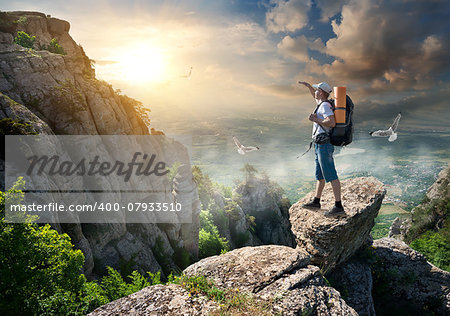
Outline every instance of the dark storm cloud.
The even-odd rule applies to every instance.
[[[429,91],[419,93],[414,96],[404,98],[397,102],[382,103],[365,99],[358,100],[355,104],[354,118],[358,125],[373,125],[379,122],[389,125],[398,112],[402,112],[402,120],[410,123],[409,126],[403,126],[403,129],[410,130],[416,130],[420,125],[423,129],[424,125],[429,129],[437,129],[448,128],[448,123],[450,120],[450,109],[449,105],[450,95],[448,84],[446,88],[438,89],[433,89]],[[382,125],[380,128],[388,127]]]
[[[450,30],[450,20],[448,14],[450,7],[450,3],[442,1],[438,4],[427,1],[401,1],[385,2],[373,0],[351,1],[342,8],[342,19],[340,24],[333,22],[333,27],[336,37],[326,41],[326,53],[336,58],[332,64],[323,66],[324,73],[330,77],[337,77],[343,80],[357,81],[380,80],[390,83],[388,88],[400,90],[413,89],[420,85],[422,80],[436,79],[446,75],[450,67],[449,58],[450,47],[448,39]]]
[[[448,80],[450,65],[450,15],[450,1],[426,1],[422,0],[398,1],[363,0],[342,1],[338,3],[323,0],[317,1],[317,5],[322,11],[322,17],[331,17],[341,10],[340,19],[331,21],[335,37],[328,39],[325,49],[314,48],[314,39],[294,34],[284,37],[278,46],[282,54],[302,62],[311,63],[305,47],[318,50],[334,58],[333,63],[307,65],[307,69],[313,73],[328,77],[331,81],[363,83],[370,83],[373,89],[381,90],[420,90],[424,81]],[[283,8],[289,8],[289,15],[280,13],[279,19],[275,15],[277,11],[270,12],[272,19],[279,21],[276,30],[290,30],[279,23],[294,24],[287,17],[294,17],[298,14],[304,14],[304,9],[290,4],[293,0],[285,2]],[[296,26],[295,31],[305,25],[304,21]]]

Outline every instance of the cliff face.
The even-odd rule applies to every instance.
[[[214,207],[211,207],[211,212],[216,218],[219,210],[227,209],[229,204],[235,202],[232,209],[229,221],[225,227],[219,225],[220,234],[225,237],[229,242],[231,249],[247,246],[257,246],[265,244],[274,244],[295,247],[295,239],[293,234],[292,234],[288,211],[290,206],[289,200],[282,197],[282,188],[267,177],[260,177],[252,176],[236,186],[232,194],[233,198],[224,197],[219,191],[212,191],[211,198],[214,202]]]
[[[12,134],[19,134],[116,135],[149,135],[146,119],[140,112],[140,103],[113,90],[112,86],[95,78],[95,71],[91,66],[91,62],[82,49],[69,35],[70,26],[68,22],[49,17],[41,13],[25,12],[0,12],[0,119],[5,130]],[[57,217],[53,226],[61,232],[67,232],[76,246],[82,250],[86,258],[84,273],[93,276],[104,271],[106,264],[118,269],[124,264],[143,272],[161,270],[162,259],[166,268],[175,268],[175,259],[181,252],[186,251],[194,258],[198,255],[198,221],[199,205],[197,189],[193,181],[187,149],[180,143],[161,135],[151,139],[151,148],[144,148],[138,143],[131,149],[137,152],[154,152],[170,166],[178,160],[185,164],[178,169],[178,174],[173,182],[167,181],[157,184],[146,182],[130,184],[129,190],[155,189],[159,192],[172,192],[169,197],[164,193],[154,198],[158,201],[181,200],[192,208],[192,224],[57,224]],[[27,49],[13,42],[18,30],[37,37],[33,49]],[[52,53],[41,49],[47,47],[54,37],[66,52],[65,55]],[[61,190],[71,190],[71,184],[62,181],[54,185]],[[92,156],[88,148],[79,148],[78,154],[83,157]],[[33,179],[37,181],[49,181],[49,179]],[[59,200],[54,195],[54,201]]]
[[[40,117],[49,125],[55,134],[67,134],[72,135],[89,134],[137,135],[148,134],[148,129],[142,120],[135,114],[134,106],[138,102],[115,93],[111,85],[95,79],[95,73],[90,64],[90,60],[85,54],[81,46],[77,45],[69,34],[69,23],[55,18],[48,18],[40,14],[17,13],[7,15],[18,21],[24,21],[13,24],[16,28],[10,33],[0,33],[1,70],[0,83],[0,91],[16,102],[23,105]],[[49,44],[51,38],[56,38],[65,51],[67,55],[54,54],[46,50],[29,50],[14,43],[14,35],[21,30],[25,31],[30,35],[36,36],[34,47],[38,48]]]

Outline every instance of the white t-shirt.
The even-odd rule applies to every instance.
[[[324,119],[329,116],[334,115],[334,113],[331,107],[331,105],[328,101],[324,101],[318,108],[316,112],[318,118],[323,120]],[[331,128],[326,127],[322,127],[322,126],[315,122],[314,121],[313,126],[312,137],[314,138],[315,135],[322,133],[327,133],[329,132]],[[315,99],[317,104],[320,104],[322,101]]]

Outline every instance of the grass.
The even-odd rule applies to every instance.
[[[390,203],[385,203],[387,204],[382,204],[380,210],[379,209],[379,214],[378,216],[382,215],[401,214],[407,214],[408,212],[398,205]]]
[[[180,277],[176,276],[169,282],[178,284],[189,291],[189,296],[197,296],[201,295],[205,296],[209,299],[219,303],[219,308],[210,314],[214,316],[225,315],[277,315],[273,313],[273,301],[262,301],[257,299],[250,293],[241,292],[236,288],[232,288],[223,290],[218,288],[213,281],[203,276],[191,276],[181,275]]]

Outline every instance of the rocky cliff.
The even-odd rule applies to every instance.
[[[324,217],[325,209],[313,211],[301,207],[302,203],[310,199],[314,192],[309,193],[305,198],[292,205],[289,211],[293,233],[296,237],[296,248],[276,245],[245,247],[217,256],[205,258],[185,269],[184,274],[192,277],[200,275],[213,280],[217,288],[251,296],[257,302],[264,302],[264,307],[256,312],[263,315],[376,315],[392,315],[391,310],[400,315],[444,315],[450,313],[450,294],[449,273],[433,266],[421,255],[402,242],[388,238],[372,241],[369,233],[386,192],[381,182],[371,177],[342,181],[343,204],[346,208],[346,217]],[[227,305],[210,299],[206,295],[190,290],[184,283],[149,287],[128,297],[122,298],[96,309],[90,315],[146,314],[165,315],[217,315],[230,313],[230,309],[239,304],[237,298]],[[330,207],[333,201],[331,188],[327,186],[323,196],[324,208]]]
[[[213,218],[220,218],[220,213],[226,210],[229,219],[225,226],[218,223],[220,234],[228,240],[230,245],[230,249],[246,246],[257,246],[267,244],[274,244],[295,247],[295,239],[292,233],[288,210],[290,206],[290,202],[287,198],[283,198],[283,190],[278,184],[272,181],[266,176],[259,177],[252,175],[236,186],[232,193],[232,197],[225,197],[215,189],[211,194],[211,202],[209,208]]]
[[[69,35],[70,26],[68,22],[34,12],[0,12],[0,114],[1,126],[5,134],[94,135],[148,135],[148,118],[142,114],[143,108],[139,102],[117,92],[107,83],[96,79],[90,60],[79,45]],[[157,201],[182,200],[192,208],[192,223],[182,224],[83,224],[79,223],[59,225],[56,217],[53,225],[59,231],[68,233],[76,247],[80,248],[86,256],[85,273],[92,277],[103,273],[106,265],[119,269],[124,266],[144,272],[161,270],[162,264],[166,268],[184,268],[177,260],[187,252],[194,259],[198,253],[198,221],[199,205],[197,189],[193,179],[186,146],[161,135],[152,139],[150,147],[144,148],[137,142],[132,150],[136,152],[153,151],[170,166],[179,161],[184,162],[173,182],[167,181],[156,184],[144,181],[130,184],[129,190],[157,190],[162,195],[154,197]],[[14,38],[19,30],[36,37],[32,50],[16,44]],[[47,50],[53,38],[64,48],[65,54],[56,54]],[[53,184],[59,190],[70,190],[75,184],[62,181]],[[77,155],[87,157],[91,155],[89,148],[79,148]],[[108,154],[107,145],[102,144],[103,153]],[[38,182],[50,179],[30,179]],[[56,194],[52,201],[59,201]]]

